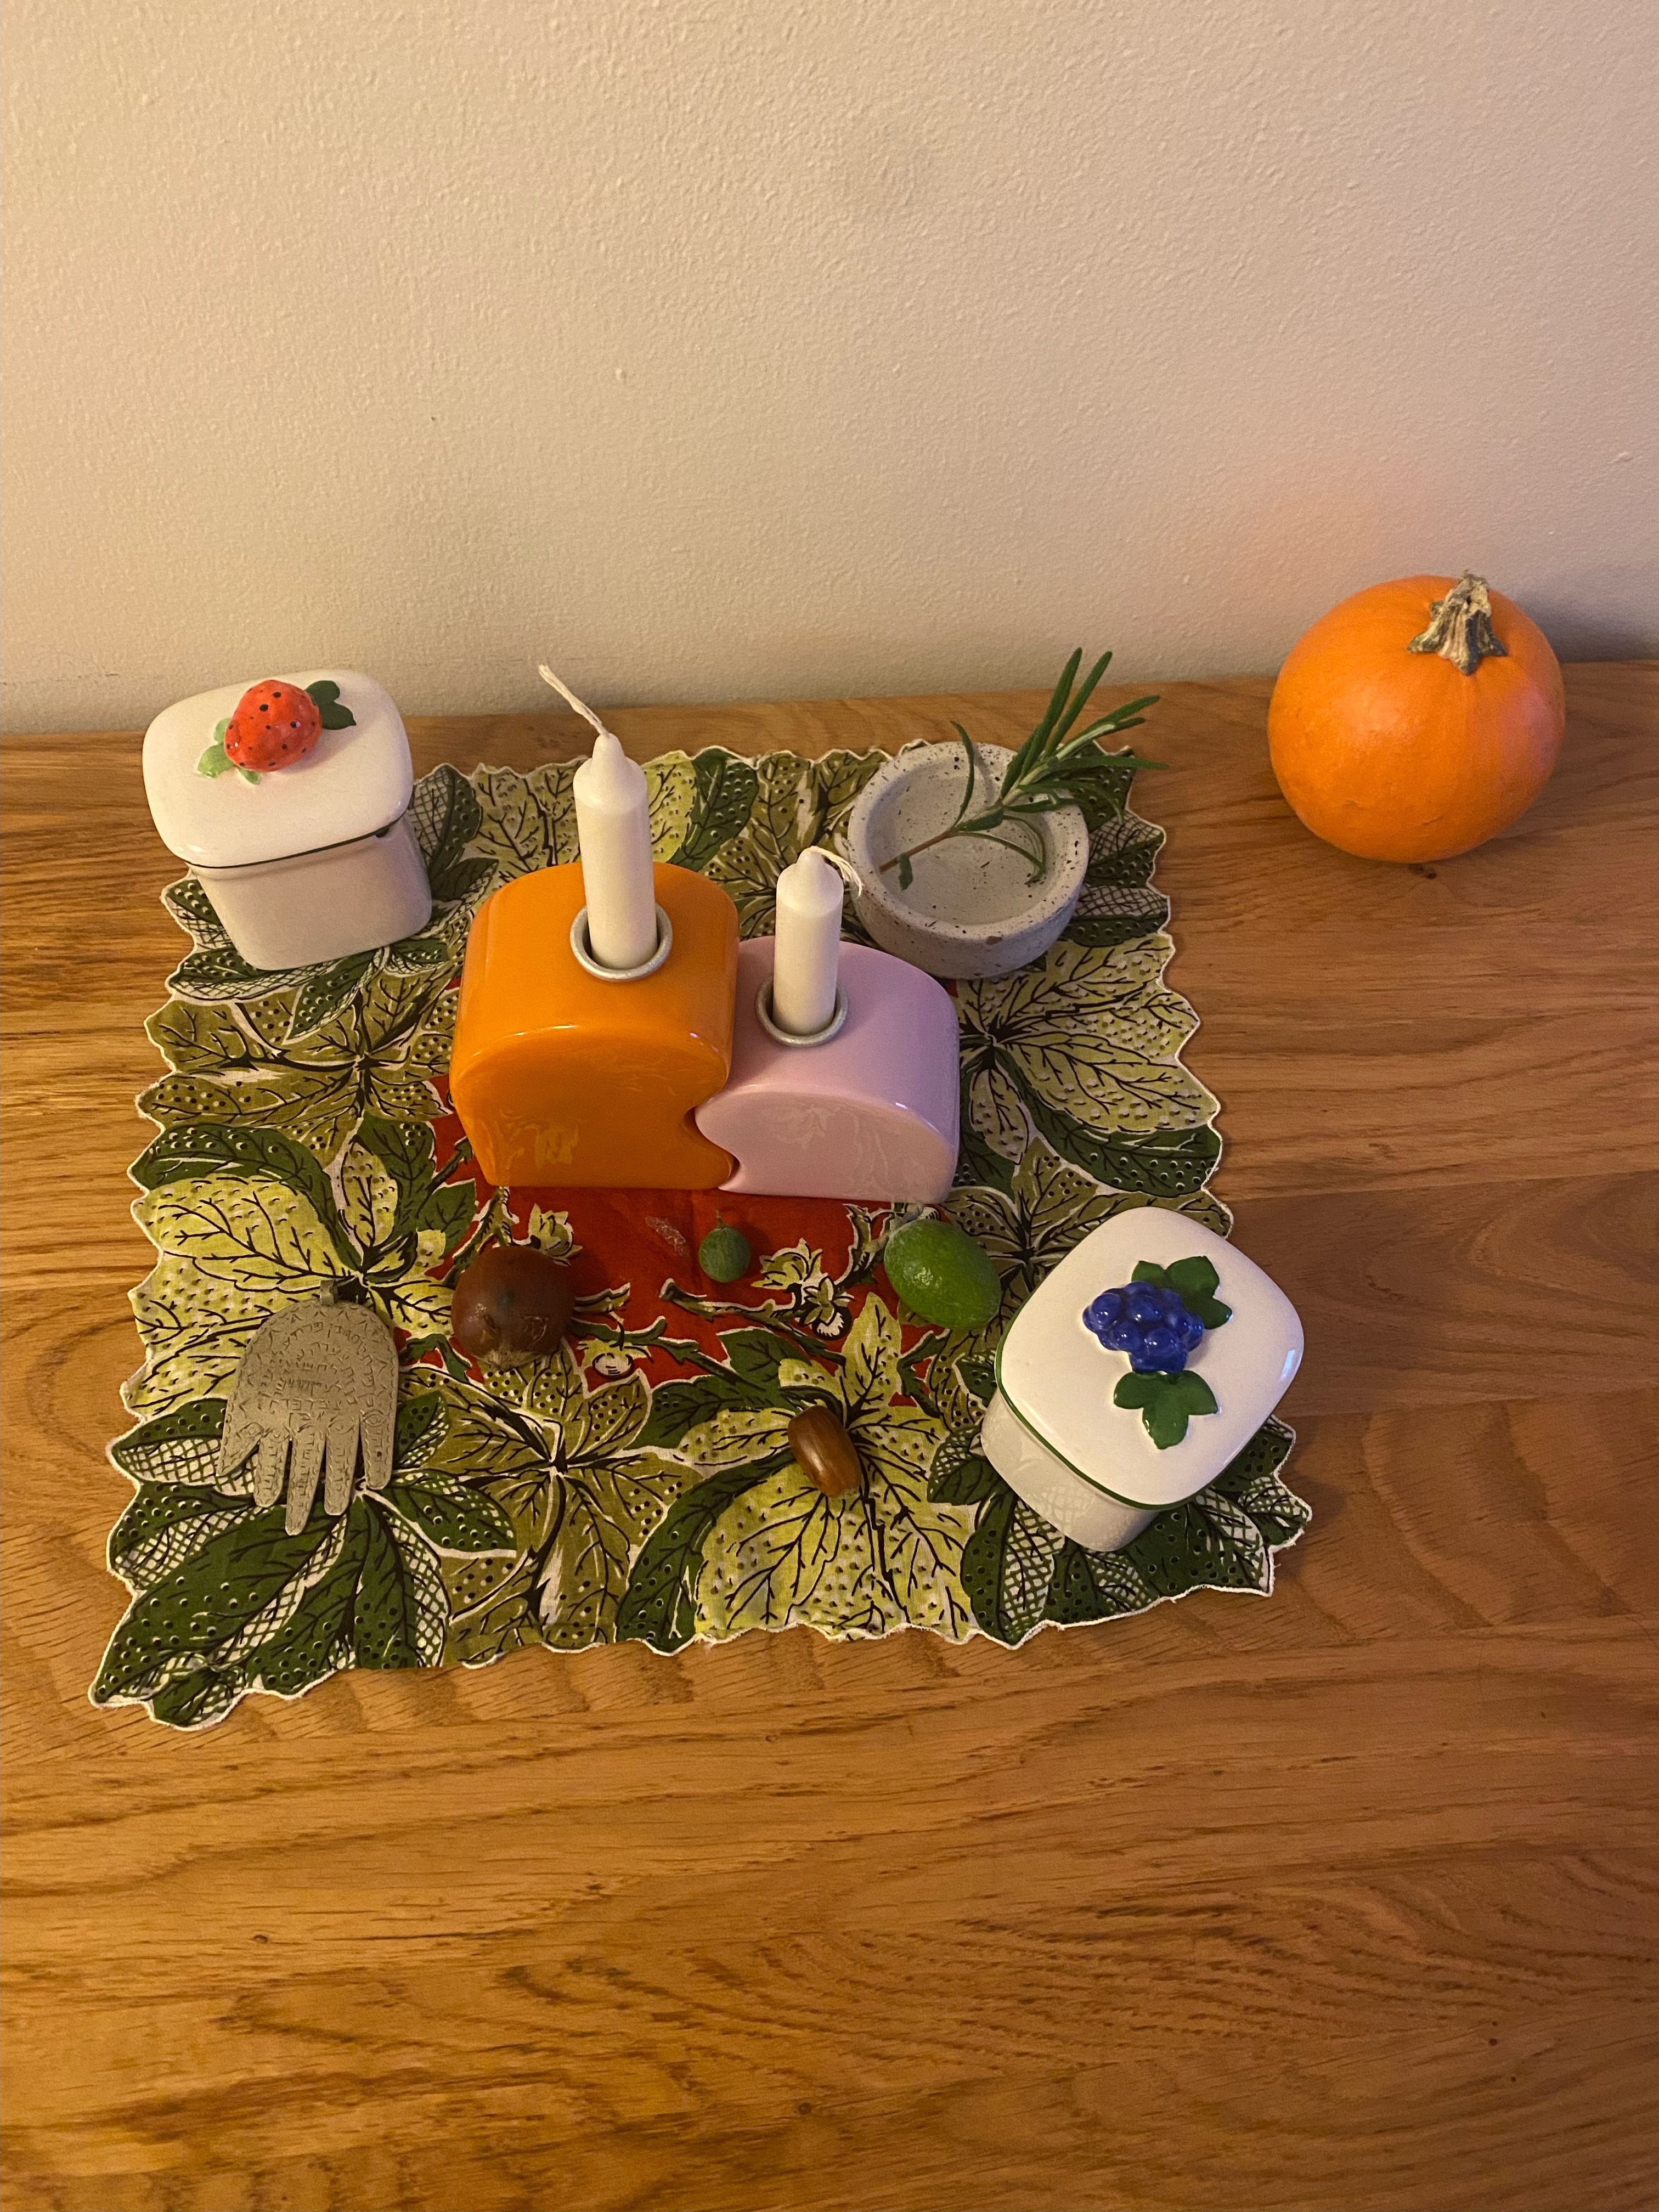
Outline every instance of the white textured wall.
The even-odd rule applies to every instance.
[[[411,712],[544,703],[532,662],[545,654],[604,702],[804,695],[1042,682],[1072,644],[1115,645],[1126,676],[1268,669],[1310,618],[1351,588],[1407,570],[1476,565],[1532,610],[1565,653],[1651,652],[1659,640],[1655,270],[1658,19],[1635,0],[10,0],[7,725],[137,724],[176,695],[319,660],[375,671]]]

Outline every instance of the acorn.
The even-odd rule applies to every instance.
[[[454,1286],[450,1335],[459,1350],[486,1368],[512,1365],[552,1356],[570,1323],[575,1303],[569,1270],[535,1246],[518,1243],[488,1247],[465,1268]]]
[[[753,1249],[747,1237],[717,1215],[715,1224],[701,1242],[698,1253],[699,1264],[706,1275],[714,1281],[723,1283],[736,1281],[747,1273],[753,1262]]]
[[[863,1481],[863,1468],[854,1443],[844,1425],[827,1407],[815,1406],[793,1417],[787,1428],[787,1443],[794,1459],[812,1484],[827,1497],[838,1498],[854,1492]]]

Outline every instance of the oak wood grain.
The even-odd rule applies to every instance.
[[[5,921],[4,1745],[8,2100],[0,2201],[17,2212],[821,2208],[1643,2208],[1659,2198],[1652,1956],[1659,1929],[1659,1284],[1656,1284],[1659,669],[1571,668],[1568,750],[1540,805],[1483,852],[1422,872],[1349,861],[1298,830],[1267,770],[1262,682],[1169,686],[1141,805],[1170,832],[1159,879],[1175,900],[1176,981],[1205,1018],[1188,1057],[1224,1102],[1222,1194],[1309,1322],[1291,1478],[1317,1516],[1268,1603],[1212,1595],[1008,1652],[916,1635],[839,1650],[801,1630],[664,1659],[635,1645],[428,1676],[346,1675],[292,1706],[256,1698],[199,1740],[88,1706],[84,1692],[123,1600],[101,1554],[127,1486],[101,1459],[137,1349],[125,1295],[148,1263],[124,1170],[144,1137],[130,1101],[158,1065],[141,1027],[182,944],[154,896],[178,871],[149,830],[131,733],[6,741]],[[629,748],[891,745],[962,719],[990,738],[1020,733],[1036,701],[1008,696],[618,712]],[[568,716],[418,723],[418,760],[527,764],[582,750]]]

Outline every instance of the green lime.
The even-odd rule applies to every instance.
[[[903,1304],[925,1320],[967,1334],[981,1328],[995,1316],[1000,1302],[1000,1282],[995,1265],[985,1250],[962,1230],[941,1219],[926,1219],[904,1225],[888,1238],[883,1257],[888,1277]]]
[[[738,1280],[750,1268],[753,1258],[752,1248],[743,1234],[717,1217],[715,1224],[702,1241],[698,1254],[700,1267],[711,1280],[724,1283]]]

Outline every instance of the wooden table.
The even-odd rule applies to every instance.
[[[1364,865],[1315,843],[1287,814],[1266,767],[1263,681],[1170,686],[1143,803],[1168,827],[1179,985],[1205,1017],[1190,1061],[1224,1102],[1222,1176],[1243,1244],[1285,1284],[1308,1322],[1291,1480],[1316,1512],[1271,1602],[1214,1595],[1010,1652],[916,1634],[838,1650],[802,1630],[662,1658],[635,1644],[441,1675],[346,1675],[291,1707],[259,1697],[199,1739],[84,1700],[123,1598],[102,1550],[128,1487],[101,1459],[137,1347],[125,1297],[149,1264],[123,1171],[144,1137],[130,1101],[158,1066],[141,1028],[182,945],[155,895],[177,872],[148,825],[133,734],[10,740],[7,844],[6,1788],[9,1806],[8,2207],[464,2212],[593,2208],[1643,2208],[1659,2197],[1653,1952],[1659,1932],[1659,1465],[1656,1465],[1659,668],[1574,667],[1564,765],[1533,815],[1480,853],[1433,868]],[[892,744],[958,716],[992,738],[1027,727],[1037,701],[1008,696],[618,714],[632,747]],[[568,757],[574,724],[538,715],[416,725],[421,764]]]

